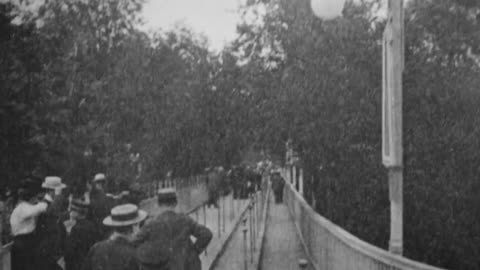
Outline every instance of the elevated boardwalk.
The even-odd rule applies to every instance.
[[[292,269],[298,269],[299,267],[298,263],[300,259],[306,259],[306,254],[299,237],[297,236],[295,225],[288,212],[288,209],[285,204],[275,204],[272,199],[267,216],[267,227],[263,244],[262,259],[260,265],[260,269],[265,270]],[[315,269],[310,266],[305,269],[312,270]]]
[[[219,201],[220,208],[207,208],[204,203],[206,190],[203,181],[197,181],[185,187],[176,187],[180,194],[181,208],[199,223],[204,224],[213,231],[214,237],[206,252],[200,255],[202,262],[202,269],[206,270],[215,269],[236,270],[261,269],[269,270],[284,269],[300,269],[299,259],[307,259],[308,265],[302,269],[315,270],[360,270],[364,269],[383,270],[440,270],[440,269],[393,254],[369,244],[359,239],[315,212],[306,202],[292,184],[286,183],[284,190],[284,204],[275,204],[269,191],[269,178],[265,177],[261,189],[248,200],[234,200],[231,195],[223,196]],[[10,270],[9,246],[5,246],[0,252],[0,270]],[[143,201],[141,207],[147,210],[153,215],[159,211],[155,206],[155,199]]]
[[[281,269],[337,270],[424,270],[441,270],[429,265],[411,260],[391,253],[363,241],[331,222],[314,211],[306,202],[292,184],[286,183],[284,191],[284,204],[274,204],[271,200],[267,211],[267,221],[264,226],[265,233],[257,235],[260,248],[252,251],[251,246],[248,241],[243,240],[241,230],[234,232],[231,242],[226,245],[226,249],[213,269],[241,269],[245,270],[250,269],[274,270]],[[305,268],[300,268],[299,259],[305,259],[309,262]],[[242,251],[247,247],[247,252]]]

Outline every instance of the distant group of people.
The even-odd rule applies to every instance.
[[[229,174],[231,180],[231,184],[233,189],[233,195],[234,199],[246,199],[249,195],[254,193],[255,191],[260,189],[260,185],[262,180],[262,176],[261,173],[248,166],[237,166],[232,168]]]
[[[227,174],[223,167],[219,166],[214,168],[205,168],[206,178],[207,182],[206,183],[208,194],[207,207],[212,207],[217,208],[219,207],[218,202],[220,196],[225,194],[229,192],[229,182],[227,178]]]
[[[207,178],[207,185],[208,195],[207,206],[218,208],[218,201],[221,195],[225,195],[232,191],[234,199],[246,199],[257,190],[259,190],[262,179],[262,174],[257,170],[251,167],[241,165],[234,167],[227,172],[223,167],[207,168],[205,171]]]
[[[177,202],[176,191],[171,188],[161,189],[158,194],[158,205],[166,210],[156,217],[148,217],[147,213],[138,208],[138,198],[127,192],[122,192],[121,196],[109,196],[104,190],[106,179],[105,174],[98,174],[87,183],[86,192],[69,194],[65,192],[66,186],[58,176],[48,176],[41,182],[32,178],[25,179],[18,191],[18,201],[10,216],[10,223],[13,242],[11,253],[12,270],[53,270],[57,269],[76,270],[101,270],[172,269],[197,270],[201,269],[198,256],[210,242],[213,233],[207,228],[197,223],[185,214],[175,212]],[[191,236],[197,239],[192,243]]]

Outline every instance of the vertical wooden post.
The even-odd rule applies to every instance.
[[[295,189],[296,189],[297,175],[297,168],[294,164],[294,166],[292,166],[292,184],[294,188]]]
[[[299,168],[299,175],[298,179],[299,183],[299,192],[303,197],[304,193],[304,185],[303,172],[303,168]]]
[[[403,253],[403,169],[400,167],[396,167],[394,168],[390,168],[388,173],[389,177],[390,208],[391,214],[390,238],[389,245],[389,251],[395,254],[402,255]]]
[[[292,166],[288,165],[287,170],[287,176],[286,174],[287,178],[285,179],[287,182],[287,183],[291,184],[291,167]]]
[[[383,163],[388,168],[390,205],[391,219],[389,249],[392,253],[400,255],[403,253],[403,153],[402,130],[402,76],[404,65],[404,35],[403,0],[388,0],[388,16],[386,28],[384,33],[383,48],[383,118],[382,127],[383,137],[382,146]]]

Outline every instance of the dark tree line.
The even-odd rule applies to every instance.
[[[348,1],[341,18],[325,22],[313,16],[307,0],[250,1],[240,11],[246,19],[238,26],[238,38],[218,55],[209,52],[207,41],[184,27],[150,36],[136,28],[142,1],[66,1],[51,1],[36,14],[23,14],[21,24],[13,24],[15,7],[8,4],[0,4],[0,153],[0,175],[3,186],[14,187],[25,173],[42,167],[45,174],[59,174],[69,181],[83,181],[97,170],[103,170],[118,182],[146,181],[161,177],[171,170],[177,175],[189,175],[214,165],[230,165],[239,162],[245,150],[266,149],[274,156],[284,156],[285,142],[291,138],[299,152],[306,172],[308,198],[318,212],[364,240],[384,248],[388,245],[389,207],[386,171],[381,164],[381,39],[385,22],[377,11],[380,1]],[[406,8],[406,62],[404,78],[405,220],[405,256],[434,265],[457,269],[476,269],[480,267],[480,207],[479,154],[480,84],[479,53],[480,5],[474,0],[410,0]]]

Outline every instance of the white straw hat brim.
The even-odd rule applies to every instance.
[[[105,226],[116,227],[120,227],[132,225],[139,223],[146,219],[146,218],[148,215],[146,211],[142,210],[138,210],[138,214],[136,218],[128,220],[123,221],[113,220],[111,216],[106,217],[103,221],[103,223]]]
[[[53,186],[45,184],[47,183],[42,183],[42,188],[51,189],[56,189],[60,188],[63,189],[67,187],[67,185],[63,183],[59,185]]]

